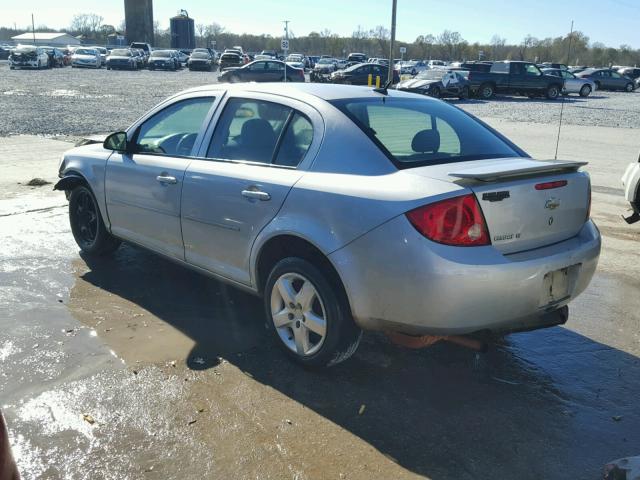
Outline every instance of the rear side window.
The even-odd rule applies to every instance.
[[[207,158],[215,159],[244,161],[293,167],[297,166],[303,159],[313,139],[313,130],[311,122],[302,114],[285,105],[261,100],[234,98],[228,101],[222,114],[219,119],[207,152]]]
[[[399,168],[409,168],[415,166],[492,158],[525,156],[525,154],[471,117],[458,109],[444,103],[430,100],[386,97],[374,98],[338,100],[332,103],[356,123]]]

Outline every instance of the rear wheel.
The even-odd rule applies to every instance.
[[[583,85],[585,86],[581,87],[579,94],[581,97],[585,97],[589,96],[592,90],[590,86],[588,85]]]
[[[479,97],[485,100],[488,100],[492,98],[494,94],[494,89],[493,85],[489,84],[482,84],[479,90]]]
[[[69,216],[72,233],[76,242],[83,252],[88,254],[97,256],[109,254],[116,250],[119,246],[121,241],[110,234],[107,230],[102,219],[95,197],[89,188],[83,185],[75,187],[71,194],[69,200]]]
[[[634,87],[632,83],[628,83],[627,85],[626,83],[625,90],[627,92],[632,92],[634,89]]]
[[[429,96],[436,98],[440,98],[441,94],[440,88],[435,86],[433,87],[431,87],[428,92]]]
[[[552,85],[550,86],[549,86],[546,92],[546,97],[549,99],[553,100],[557,99],[560,94],[560,90],[558,86],[556,85]]]
[[[462,90],[459,98],[462,100],[468,99],[470,96],[470,91],[468,86],[464,86]]]
[[[349,358],[356,351],[362,332],[353,321],[346,296],[339,285],[327,274],[308,261],[297,257],[289,257],[278,262],[273,268],[267,280],[264,291],[265,310],[276,340],[279,345],[288,355],[301,364],[311,367],[328,367],[339,363]]]

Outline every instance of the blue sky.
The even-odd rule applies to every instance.
[[[539,0],[520,2],[501,0],[398,0],[398,39],[411,42],[420,34],[437,34],[446,29],[459,31],[468,42],[488,42],[495,33],[513,43],[520,42],[527,33],[539,38],[559,36],[568,33],[571,21],[592,40],[616,47],[624,43],[640,49],[640,4],[632,0]],[[390,21],[391,0],[237,0],[231,1],[207,0],[154,0],[154,17],[164,27],[168,27],[168,19],[184,7],[198,24],[216,22],[233,32],[264,33],[279,36],[282,32],[282,19],[291,20],[290,28],[296,36],[326,29],[342,35],[349,35],[359,24],[368,29],[380,24],[388,26]],[[48,0],[30,0],[22,2],[12,2],[1,10],[0,25],[12,27],[14,23],[23,27],[30,24],[31,12],[35,14],[37,24],[45,24],[58,28],[68,25],[74,13],[97,13],[105,18],[105,22],[117,25],[124,17],[124,0],[67,0],[63,2],[52,2]]]

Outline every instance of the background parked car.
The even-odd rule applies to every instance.
[[[8,45],[0,45],[0,60],[8,60],[12,47]]]
[[[455,71],[440,69],[430,69],[419,73],[415,78],[399,82],[396,89],[428,95],[436,98],[445,97],[457,97],[461,99],[469,98],[470,94],[470,83],[464,75],[470,72]]]
[[[562,94],[578,93],[582,97],[587,97],[594,91],[597,89],[595,82],[587,78],[580,78],[567,70],[564,70],[552,68],[546,68],[541,71],[546,75],[552,75],[564,80]]]
[[[36,68],[34,69],[48,68],[49,64],[49,57],[43,48],[26,45],[20,45],[12,50],[9,56],[9,61],[10,69],[21,68]]]
[[[102,67],[102,61],[100,55],[98,51],[94,49],[81,47],[76,49],[73,54],[71,64],[72,68],[80,67],[85,68],[94,68],[98,69]]]
[[[129,47],[129,48],[134,49],[139,49],[143,51],[146,58],[148,58],[153,50],[150,44],[143,42],[132,42]]]
[[[197,51],[193,51],[187,63],[187,65],[190,71],[197,70],[203,70],[210,71],[213,69],[214,63],[213,59],[210,53],[207,50],[201,49]]]
[[[320,58],[316,63],[310,74],[310,81],[315,82],[328,81],[329,75],[337,70],[337,60],[333,58],[329,57],[327,58]]]
[[[481,99],[489,100],[497,93],[533,96],[543,95],[550,99],[555,99],[562,93],[562,79],[549,75],[544,75],[536,65],[530,62],[512,61],[505,61],[501,62],[494,62],[491,66],[489,72],[475,71],[470,73],[468,78],[471,83],[472,92],[477,92]]]
[[[178,59],[177,54],[175,50],[153,50],[149,58],[148,65],[150,70],[162,69],[166,70],[170,70],[174,71],[180,69],[180,63]]]
[[[406,74],[414,76],[423,71],[428,70],[428,67],[425,62],[421,61],[402,61],[397,63],[395,67],[399,72],[401,76]]]
[[[286,79],[290,82],[305,82],[304,71],[301,69],[295,68],[281,61],[275,60],[257,60],[241,67],[231,67],[224,70],[218,79],[221,82],[231,82],[231,83],[252,81],[257,82],[276,82],[283,81],[286,68]]]
[[[61,67],[65,67],[65,57],[62,51],[55,47],[45,46],[41,48],[43,48],[47,54],[49,58],[49,68]]]
[[[365,54],[361,53],[350,53],[347,58],[348,63],[349,62],[354,62],[363,63],[367,62],[367,57]]]
[[[633,79],[635,84],[636,88],[640,87],[640,68],[634,67],[625,67],[618,69],[618,73],[629,78]]]
[[[241,54],[235,51],[231,52],[226,52],[221,55],[219,62],[219,70],[222,71],[228,68],[242,66],[244,63]]]
[[[106,67],[108,70],[113,69],[124,69],[135,70],[140,67],[139,58],[131,49],[124,48],[122,49],[113,49],[107,58]]]
[[[87,48],[90,48],[95,50],[99,53],[101,60],[102,65],[106,65],[106,58],[109,54],[108,50],[104,47],[96,46],[91,46]]]
[[[622,182],[625,195],[625,199],[630,205],[632,209],[632,213],[630,216],[624,217],[625,221],[630,224],[640,220],[640,156],[637,161],[628,165],[626,170],[622,178]]]
[[[357,64],[343,70],[339,70],[331,74],[330,79],[331,83],[355,85],[383,85],[387,82],[388,74],[388,67],[380,64],[365,63],[363,64]],[[399,79],[398,71],[393,70],[393,84],[397,83]]]
[[[191,51],[188,54],[186,50],[177,50],[176,53],[181,66],[187,66],[187,65]]]
[[[629,92],[633,92],[636,87],[635,81],[628,77],[624,76],[612,69],[596,69],[590,68],[576,74],[577,77],[593,80],[599,90],[623,90]]]

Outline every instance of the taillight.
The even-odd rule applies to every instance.
[[[432,241],[448,245],[461,246],[479,246],[491,244],[486,223],[478,202],[473,194],[469,194],[447,199],[423,206],[406,213],[407,217],[411,223],[419,232]]]

